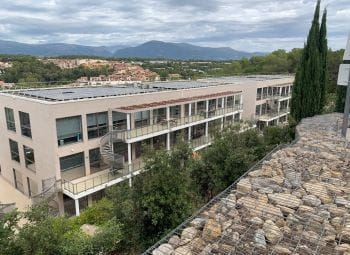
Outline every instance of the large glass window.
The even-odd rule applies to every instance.
[[[67,171],[71,169],[80,167],[84,166],[84,153],[82,152],[80,153],[79,153],[63,157],[60,158],[60,168],[62,172]]]
[[[32,137],[31,129],[30,118],[28,113],[22,112],[20,110],[19,114],[20,120],[21,132],[23,136]]]
[[[12,131],[16,132],[16,128],[15,124],[14,113],[13,109],[7,108],[5,106],[5,112],[7,127],[7,129]]]
[[[26,167],[34,171],[35,171],[35,163],[34,150],[31,148],[24,145],[23,147],[25,163]]]
[[[179,105],[175,105],[177,106],[171,106],[170,109],[170,118],[172,118],[176,119],[180,118],[181,114],[181,106]]]
[[[235,106],[237,106],[241,105],[241,101],[242,95],[238,94],[240,95],[235,95],[235,101],[234,102]]]
[[[197,102],[197,114],[203,114],[206,110],[206,101],[201,101]]]
[[[149,124],[150,118],[150,111],[139,111],[141,112],[136,112],[134,116],[135,118],[135,127],[137,128],[150,125]]]
[[[88,139],[91,139],[103,136],[108,132],[108,113],[107,112],[103,112],[99,113],[87,114],[87,125],[88,135]]]
[[[161,108],[157,109],[154,109],[153,112],[153,123],[156,124],[163,122],[164,122],[165,119],[166,121],[166,108]]]
[[[261,106],[262,105],[256,105],[256,113],[255,111],[256,116],[260,116]]]
[[[83,136],[82,135],[81,120],[81,116],[73,116],[75,117],[71,117],[59,119],[56,120],[57,138],[59,147],[60,146],[67,144],[74,143],[81,141]]]
[[[113,112],[112,114],[113,128],[116,130],[126,130],[127,128],[127,117],[126,113],[117,112]]]
[[[234,103],[234,96],[228,96],[226,100],[226,107],[233,107]]]
[[[257,98],[255,99],[260,100],[262,99],[262,88],[258,88],[257,91]]]
[[[20,162],[20,158],[19,153],[18,144],[17,142],[10,139],[9,138],[9,142],[11,157],[11,159],[15,161]]]

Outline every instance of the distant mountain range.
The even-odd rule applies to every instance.
[[[118,45],[114,46],[101,46],[99,47],[60,43],[48,44],[28,44],[11,41],[0,40],[0,54],[20,54],[40,56],[51,56],[84,55],[89,56],[114,57],[127,58],[125,57],[138,58],[163,59],[192,60],[231,60],[240,59],[244,57],[250,57],[258,55],[263,55],[266,53],[253,53],[238,51],[228,47],[213,48],[209,47],[201,47],[186,43],[170,43],[159,41],[150,41],[135,47],[130,47]]]

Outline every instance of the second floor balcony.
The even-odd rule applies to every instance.
[[[289,113],[290,111],[289,106],[288,108],[284,108],[279,110],[280,111],[267,111],[259,116],[258,115],[258,120],[261,121],[269,121],[276,118],[280,117]]]
[[[243,109],[243,105],[239,104],[231,107],[219,108],[210,109],[206,112],[207,111],[200,111],[196,114],[190,116],[182,117],[176,117],[159,119],[153,124],[143,126],[134,128],[130,130],[117,131],[119,132],[121,137],[126,140],[140,138],[151,134],[158,135],[161,133],[165,133],[201,123],[219,118],[235,112],[239,111]]]

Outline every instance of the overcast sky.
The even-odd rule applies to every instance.
[[[310,25],[316,0],[1,0],[0,13],[0,39],[11,40],[28,43],[50,43],[62,42],[96,46],[109,45],[136,45],[149,40],[159,40],[171,42],[186,42],[203,46],[227,46],[238,50],[253,51],[271,51],[279,48],[290,49],[296,47],[302,47]],[[350,28],[350,0],[323,0],[322,7],[328,5],[328,26],[330,47],[337,49],[345,47],[347,34]]]

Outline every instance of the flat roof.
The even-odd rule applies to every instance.
[[[213,78],[202,79],[195,81],[179,81],[157,82],[149,82],[133,85],[115,85],[89,86],[67,87],[39,88],[3,90],[0,94],[9,94],[29,98],[33,98],[41,100],[54,102],[61,101],[71,101],[83,99],[88,99],[136,94],[157,92],[167,90],[176,90],[200,88],[223,85],[249,83],[258,83],[259,86],[263,85],[263,82],[269,82],[269,86],[275,86],[279,84],[285,84],[293,76],[283,75],[252,75],[248,76],[237,76]]]
[[[133,87],[129,86],[127,87],[123,87],[119,86],[111,87],[95,86],[97,87],[83,87],[61,88],[33,89],[27,90],[22,90],[7,92],[15,95],[40,99],[47,101],[67,101],[74,100],[91,98],[106,97],[126,95],[146,93],[157,91],[156,89],[152,89]]]

